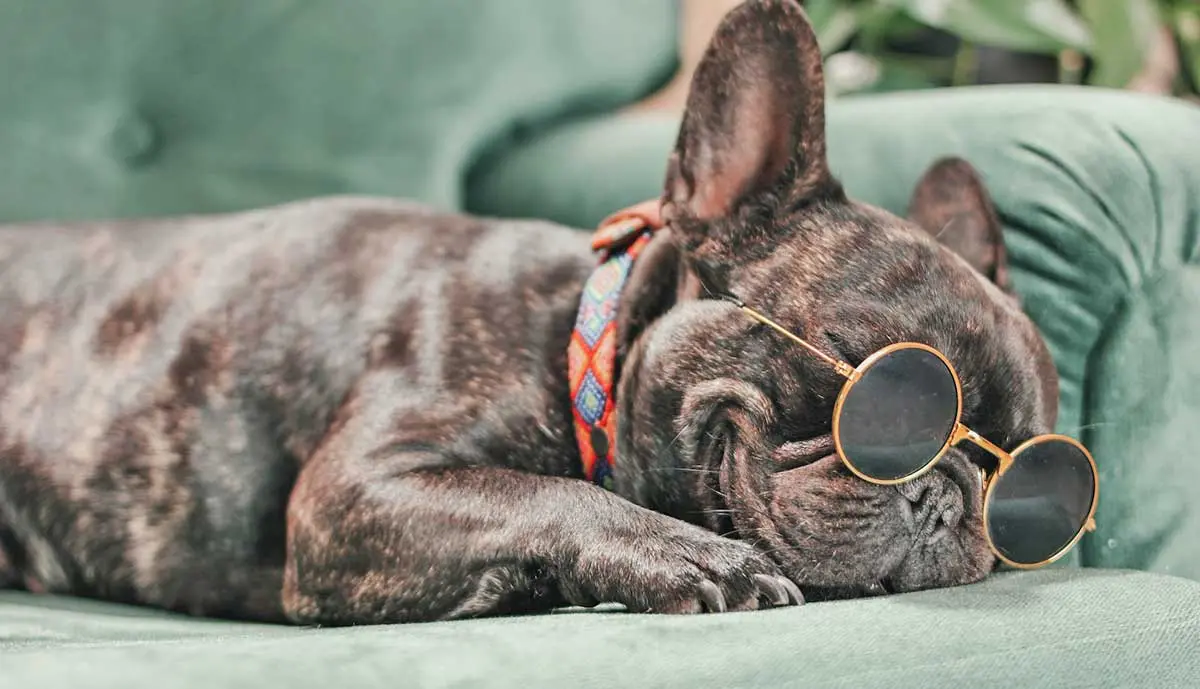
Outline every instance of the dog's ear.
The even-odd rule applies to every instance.
[[[663,198],[663,218],[675,229],[681,246],[702,263],[720,264],[736,257],[741,248],[773,243],[771,218],[780,210],[792,210],[807,200],[841,191],[829,172],[826,156],[823,80],[820,51],[813,30],[801,6],[794,0],[749,0],[725,15],[696,71],[675,148],[669,162]]]
[[[935,237],[939,242],[954,251],[978,271],[1006,292],[1010,291],[1006,253],[1001,226],[989,195],[976,171],[969,163],[959,158],[949,157],[936,161],[918,183],[909,207],[909,218]]]

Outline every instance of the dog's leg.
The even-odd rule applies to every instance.
[[[673,613],[742,609],[802,602],[799,589],[750,546],[640,507],[581,480],[529,474],[499,467],[450,467],[434,448],[412,448],[369,460],[330,456],[316,457],[302,473],[289,505],[287,558],[283,599],[288,617],[300,623],[349,624],[445,619],[617,601],[634,610]]]

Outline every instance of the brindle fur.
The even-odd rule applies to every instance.
[[[833,454],[828,431],[839,379],[818,361],[708,294],[729,289],[831,353],[855,363],[885,343],[914,339],[939,347],[956,364],[964,381],[965,421],[1004,447],[1053,425],[1057,382],[1044,344],[1004,287],[1004,253],[994,213],[974,172],[960,160],[935,165],[918,188],[910,222],[847,199],[825,163],[822,78],[816,42],[800,7],[790,0],[754,0],[727,16],[697,73],[662,198],[667,227],[648,246],[625,289],[619,323],[621,369],[615,495],[581,480],[566,379],[566,351],[582,285],[594,263],[585,234],[543,223],[469,218],[377,198],[330,198],[223,216],[65,225],[52,223],[0,228],[0,585],[152,605],[202,615],[331,624],[445,619],[611,601],[642,611],[697,612],[799,603],[801,592],[823,597],[961,584],[978,580],[994,565],[981,533],[979,477],[958,449],[922,479],[893,489],[850,477]]]

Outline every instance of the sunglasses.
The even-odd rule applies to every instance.
[[[1098,473],[1091,453],[1077,440],[1058,434],[1039,435],[1022,443],[1009,453],[962,424],[962,389],[959,376],[946,356],[933,347],[913,342],[896,343],[876,351],[856,367],[832,357],[732,295],[722,295],[747,315],[785,336],[819,358],[846,379],[837,398],[833,413],[832,433],[838,457],[851,472],[865,481],[882,485],[894,485],[913,480],[932,468],[950,448],[966,440],[998,458],[997,466],[984,474],[983,514],[987,543],[998,558],[1012,567],[1030,569],[1050,564],[1069,551],[1084,534],[1095,530],[1094,516],[1098,498]]]

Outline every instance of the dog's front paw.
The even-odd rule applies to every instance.
[[[801,604],[805,601],[800,589],[782,574],[769,560],[745,543],[725,538],[691,525],[664,518],[669,528],[640,529],[633,533],[614,533],[586,545],[575,561],[567,567],[559,583],[563,594],[571,604],[588,606],[604,602],[620,603],[632,611],[663,613],[719,612]]]

